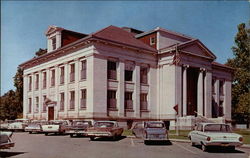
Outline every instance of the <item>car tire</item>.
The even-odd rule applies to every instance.
[[[32,134],[32,132],[29,132],[29,134]]]
[[[90,137],[90,140],[93,141],[95,140],[95,137]]]
[[[45,136],[48,136],[48,133],[45,133]]]
[[[73,137],[75,135],[71,134],[70,133],[70,137]]]
[[[208,150],[208,147],[203,144],[201,146],[202,151],[205,152]]]
[[[230,146],[229,145],[228,150],[233,151],[235,151],[235,146]]]
[[[195,146],[196,144],[195,143],[191,141],[191,146]]]
[[[144,144],[147,145],[148,145],[148,140],[144,140]]]

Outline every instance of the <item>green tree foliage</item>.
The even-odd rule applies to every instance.
[[[241,119],[243,118],[238,118],[244,116],[248,120],[244,119],[242,119],[248,122],[249,122],[250,114],[250,31],[249,24],[247,27],[245,23],[243,23],[238,25],[238,32],[235,37],[235,46],[232,47],[233,53],[235,57],[231,59],[228,59],[227,64],[226,62],[227,65],[232,67],[235,69],[232,87],[232,108],[233,118],[237,120],[243,120]]]

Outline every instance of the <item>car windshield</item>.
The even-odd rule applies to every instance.
[[[151,123],[147,123],[146,126],[148,128],[163,128],[164,126],[164,124],[162,123],[154,122],[156,123],[152,122]]]
[[[205,126],[204,131],[205,132],[231,132],[231,129],[229,125],[221,124],[209,124]]]
[[[108,127],[113,127],[114,125],[114,123],[112,122],[96,122],[94,125],[94,127],[99,127],[103,128]]]
[[[78,121],[74,121],[73,124],[75,126],[88,126],[89,124],[89,122]]]

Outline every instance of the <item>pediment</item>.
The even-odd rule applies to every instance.
[[[182,51],[186,53],[188,53],[202,57],[211,58],[211,59],[215,59],[216,57],[208,48],[199,41],[196,40],[196,41],[185,44],[182,45],[180,49]]]
[[[56,26],[49,26],[46,32],[45,31],[46,36],[50,35],[56,32],[56,31],[60,31],[64,29]]]

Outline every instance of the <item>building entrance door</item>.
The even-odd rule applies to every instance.
[[[195,110],[197,113],[197,88],[198,78],[198,74],[199,70],[196,68],[189,68],[187,71],[187,115],[195,115]]]
[[[54,107],[48,107],[48,120],[54,120]]]

